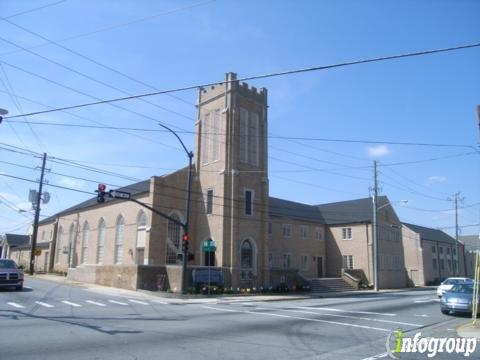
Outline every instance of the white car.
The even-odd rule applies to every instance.
[[[437,289],[437,293],[438,297],[442,297],[445,292],[448,291],[456,284],[473,283],[473,280],[469,278],[461,277],[452,277],[446,279],[439,285]]]

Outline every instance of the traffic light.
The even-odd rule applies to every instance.
[[[182,250],[183,254],[187,254],[188,252],[188,245],[189,239],[190,239],[188,234],[184,234],[182,237]]]
[[[102,203],[105,201],[105,197],[106,191],[105,193],[106,187],[106,185],[104,184],[98,184],[98,190],[96,190],[97,194],[97,203]]]
[[[183,240],[182,243],[182,253],[184,254],[188,252],[188,241]]]

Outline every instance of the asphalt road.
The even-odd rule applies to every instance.
[[[27,278],[23,292],[0,290],[0,359],[62,359],[190,359],[371,359],[388,358],[385,345],[387,338],[394,330],[403,329],[411,338],[419,331],[423,336],[456,337],[456,326],[467,321],[467,317],[454,317],[441,314],[434,290],[418,290],[334,298],[322,298],[290,301],[226,302],[220,299],[207,299],[190,302],[157,297],[153,295],[98,287],[94,288],[76,286],[31,278]],[[427,354],[397,354],[398,359],[427,359]],[[435,359],[465,359],[462,354],[438,354]],[[468,358],[473,359],[480,358],[480,347]]]

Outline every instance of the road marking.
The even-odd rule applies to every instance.
[[[421,303],[436,302],[440,302],[440,299],[429,299],[425,300],[419,300],[413,301],[416,303]]]
[[[128,304],[126,303],[114,300],[108,300],[108,302],[124,306],[128,306]]]
[[[81,305],[79,305],[79,304],[68,301],[61,301],[62,303],[75,307],[81,307]]]
[[[86,302],[91,304],[99,306],[104,307],[107,305],[99,302],[88,300],[86,300]]]
[[[133,303],[144,305],[150,305],[146,302],[137,300],[129,299],[128,301],[132,302]]]
[[[379,319],[363,317],[352,316],[348,315],[330,314],[321,314],[325,316],[337,317],[362,320],[368,321],[379,322],[410,326],[415,327],[422,326],[421,324],[417,324],[397,321]],[[274,310],[288,312],[297,312],[302,313],[319,315],[319,313],[311,311],[293,310],[289,310],[270,308],[257,308],[257,310]]]
[[[14,307],[19,308],[25,308],[25,306],[18,304],[14,302],[8,302],[7,304]]]
[[[152,302],[158,303],[166,305],[170,304],[169,303],[161,300],[152,300]]]
[[[286,318],[302,320],[314,322],[318,322],[344,326],[374,330],[385,332],[391,332],[391,330],[387,329],[374,327],[363,325],[345,323],[333,321],[318,319],[314,319],[295,316],[278,314],[258,312],[254,311],[230,310],[221,309],[205,305],[201,307],[218,311],[225,311],[250,314],[257,315],[269,316]]]
[[[38,301],[35,301],[35,303],[44,307],[51,308],[55,307],[53,305]]]
[[[33,290],[32,288],[27,286],[23,286],[24,289]]]
[[[378,354],[371,357],[365,358],[362,360],[374,360],[384,358],[390,355],[387,353],[381,353],[383,354]]]
[[[425,318],[430,316],[426,314],[416,314],[413,316],[420,317],[425,317]]]
[[[337,312],[353,313],[362,314],[372,315],[391,316],[396,316],[396,314],[388,313],[369,312],[367,311],[359,311],[347,310],[332,308],[328,308],[322,307],[322,308],[302,307],[292,307],[294,308],[310,310],[332,311]]]

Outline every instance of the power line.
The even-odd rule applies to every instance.
[[[0,19],[24,31],[40,38],[66,51],[101,67],[121,76],[144,86],[153,90],[159,90],[153,86],[124,73],[100,62],[99,61],[87,56],[83,53],[78,52],[72,49],[60,44],[57,42],[47,38],[40,34],[24,27],[5,18]],[[196,120],[180,113],[178,113],[170,109],[162,108],[166,111],[168,111],[191,120]],[[180,98],[170,94],[166,94],[175,99],[193,106],[195,105]],[[27,49],[23,51],[28,51],[31,49]]]
[[[33,12],[50,7],[55,6],[62,3],[66,1],[67,0],[61,0],[52,3],[46,4],[42,6],[34,8],[20,12],[16,13],[0,19],[1,20],[11,19],[11,18],[20,16]]]
[[[126,95],[131,96],[132,94],[117,87],[100,80],[94,77],[72,68],[59,62],[47,57],[37,53],[13,42],[0,36],[0,40],[10,44],[44,60],[73,73],[82,77],[111,89],[115,90],[121,93]],[[136,98],[141,101],[151,105],[162,110],[190,119],[192,118],[172,110],[166,108],[145,99],[141,98]],[[182,129],[172,124],[164,123],[171,127]],[[96,97],[90,96],[91,98],[100,99]],[[153,121],[159,122],[157,119]]]
[[[350,139],[332,138],[298,137],[271,135],[257,135],[251,137],[285,140],[307,141],[324,142],[351,143],[368,144],[402,145],[407,146],[417,146],[434,147],[475,148],[474,146],[463,144],[428,143],[404,142],[395,142],[387,140]],[[95,129],[122,130],[148,132],[168,132],[167,130],[161,129],[138,128],[109,126],[99,126],[80,124],[56,123],[37,121],[30,121],[29,123],[33,125],[55,126],[66,127],[91,128]],[[406,162],[388,163],[382,164],[382,166],[395,166],[409,164],[419,162],[430,161],[443,158],[445,157],[423,160]],[[199,132],[200,135],[226,135],[226,133],[216,132]],[[178,130],[177,133],[192,134],[196,134],[196,131],[186,130]],[[5,122],[23,124],[23,122],[15,120],[11,120],[11,118],[4,118]],[[297,153],[270,146],[270,148],[297,155]],[[338,163],[321,160],[324,162],[338,165]],[[346,155],[333,152],[332,153],[341,156]],[[478,152],[464,153],[467,154],[478,154]],[[361,158],[353,157],[358,160],[366,160]],[[237,133],[232,136],[242,136]],[[83,117],[79,117],[91,121],[93,121]],[[310,158],[318,161],[318,159]],[[75,115],[67,112],[68,114]],[[322,149],[321,151],[327,151]]]
[[[64,38],[56,41],[59,42],[63,42],[84,37],[93,35],[101,32],[108,31],[122,27],[145,21],[150,20],[157,18],[161,16],[172,14],[180,11],[187,10],[192,8],[210,3],[216,0],[209,0],[207,1],[199,2],[185,6],[162,12],[144,17],[131,20],[127,22],[115,24],[92,31]],[[45,46],[50,43],[46,43],[37,45],[30,48],[37,48]],[[1,55],[7,55],[19,52],[19,50],[0,54]],[[22,15],[22,13],[12,15],[15,16]],[[7,19],[12,17],[10,15]]]
[[[296,74],[330,69],[349,66],[383,61],[434,54],[438,53],[454,51],[472,48],[480,47],[480,43],[471,43],[473,44],[462,45],[453,47],[414,52],[407,53],[389,56],[385,56],[345,62],[322,66],[318,66],[307,68],[284,71],[245,77],[235,80],[225,80],[214,82],[193,85],[189,85],[170,89],[141,94],[103,100],[82,104],[67,106],[50,110],[40,111],[6,117],[4,118],[16,118],[22,116],[31,116],[65,110],[74,109],[103,104],[118,102],[163,94],[173,93],[224,84],[231,83],[236,83],[242,81],[248,81]]]

